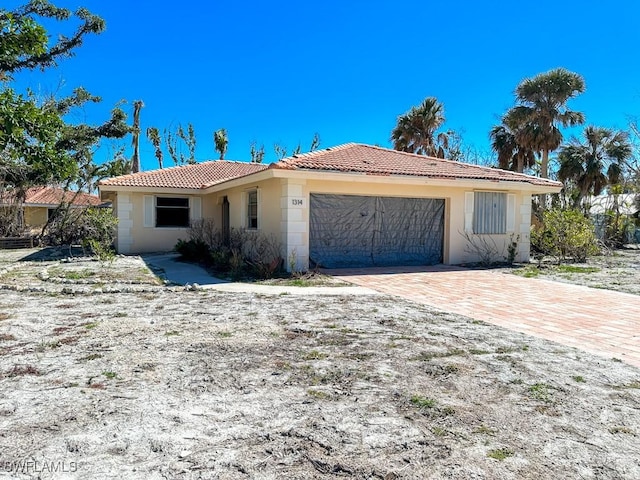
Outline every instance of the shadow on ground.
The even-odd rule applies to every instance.
[[[161,278],[171,283],[180,285],[193,284],[197,284],[201,286],[222,284],[228,282],[212,276],[207,270],[200,266],[192,263],[183,262],[179,260],[180,255],[175,253],[142,254],[141,256],[148,268]]]
[[[36,251],[30,251],[30,253],[24,252],[26,254],[17,260],[19,261],[24,261],[39,262],[60,260],[71,257],[84,257],[89,255],[88,251],[79,246],[61,246],[57,247],[48,247],[40,248]]]

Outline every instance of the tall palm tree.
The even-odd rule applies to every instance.
[[[633,152],[631,143],[626,132],[614,131],[610,129],[589,126],[584,129],[584,143],[575,139],[561,148],[558,157],[560,162],[559,179],[567,185],[570,181],[576,188],[576,193],[574,197],[574,205],[577,209],[587,195],[599,195],[607,185],[619,183],[622,178],[622,166],[631,156]]]
[[[443,105],[434,97],[427,97],[418,107],[414,106],[406,113],[398,117],[396,125],[390,134],[394,149],[401,151],[444,158],[445,150],[448,146],[448,137],[446,133],[440,133],[436,135],[436,130],[442,126],[445,121]]]
[[[228,138],[226,129],[222,128],[214,132],[214,138],[215,150],[220,153],[220,160],[224,160],[224,156],[226,153],[228,145]]]
[[[162,169],[163,167],[163,154],[161,146],[162,142],[159,131],[157,127],[148,127],[146,131],[146,135],[149,140],[152,144],[155,151],[155,155],[157,159],[159,164],[159,168]]]
[[[519,144],[516,139],[516,134],[503,120],[503,124],[494,126],[490,132],[491,146],[494,151],[498,154],[498,168],[515,171],[519,173],[523,173],[525,168],[530,168],[534,165],[536,160],[534,151]]]
[[[143,102],[138,100],[133,103],[134,108],[133,115],[132,142],[133,146],[132,167],[132,173],[136,173],[140,171],[139,143],[140,131],[140,112],[143,106]]]
[[[518,104],[506,113],[506,117],[508,125],[517,125],[516,138],[518,144],[523,145],[541,154],[540,177],[548,178],[549,153],[559,147],[562,142],[562,134],[559,129],[560,125],[565,127],[579,125],[584,123],[584,115],[580,112],[569,110],[566,105],[570,99],[584,92],[586,86],[581,75],[559,68],[522,81],[516,89],[516,100]]]

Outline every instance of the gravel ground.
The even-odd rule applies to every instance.
[[[16,253],[0,252],[0,474],[11,478],[274,479],[342,478],[553,479],[640,479],[640,370],[624,364],[388,296],[312,295],[278,295],[190,290],[163,286],[138,257],[119,257],[110,265],[84,259],[69,261],[35,252],[23,262]]]

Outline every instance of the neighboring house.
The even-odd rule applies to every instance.
[[[605,236],[608,219],[608,215],[627,217],[630,221],[626,237],[626,243],[640,243],[640,229],[633,224],[633,219],[638,219],[638,209],[636,201],[637,194],[625,194],[609,195],[605,194],[586,199],[589,206],[589,214],[593,220],[595,227],[597,237],[602,240]]]
[[[256,230],[281,239],[283,259],[288,267],[294,258],[300,271],[314,266],[337,267],[383,265],[457,264],[479,260],[476,246],[493,244],[504,260],[510,242],[516,242],[516,259],[522,261],[529,260],[531,209],[531,195],[560,192],[561,183],[513,172],[411,154],[367,145],[352,143],[293,156],[269,165],[224,161],[213,161],[116,177],[100,182],[101,199],[111,201],[118,220],[117,249],[121,254],[171,250],[179,238],[187,239],[189,222],[198,219],[212,219],[223,232],[233,228]]]
[[[69,204],[71,208],[85,208],[91,206],[99,206],[103,203],[98,196],[79,192],[69,191],[56,187],[41,187],[30,187],[25,193],[25,199],[22,205],[22,223],[25,228],[36,228],[44,226],[59,205],[63,202]],[[11,206],[16,205],[16,199],[14,195],[8,194],[0,197],[0,206]]]

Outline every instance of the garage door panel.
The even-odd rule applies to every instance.
[[[414,265],[434,264],[442,262],[442,248],[444,232],[444,199],[377,197],[311,194],[310,216],[310,248],[311,260],[319,265],[330,268],[367,266]]]
[[[376,245],[377,264],[394,265],[430,264],[440,263],[442,259],[443,219],[445,201],[438,199],[400,198],[380,197],[382,215],[381,219],[380,238]]]
[[[372,237],[370,233],[374,229],[375,207],[375,197],[327,195],[311,195],[310,235],[313,239],[312,243],[317,253],[316,257],[322,260],[321,265],[334,265],[342,262],[347,266],[356,266],[371,262]]]

